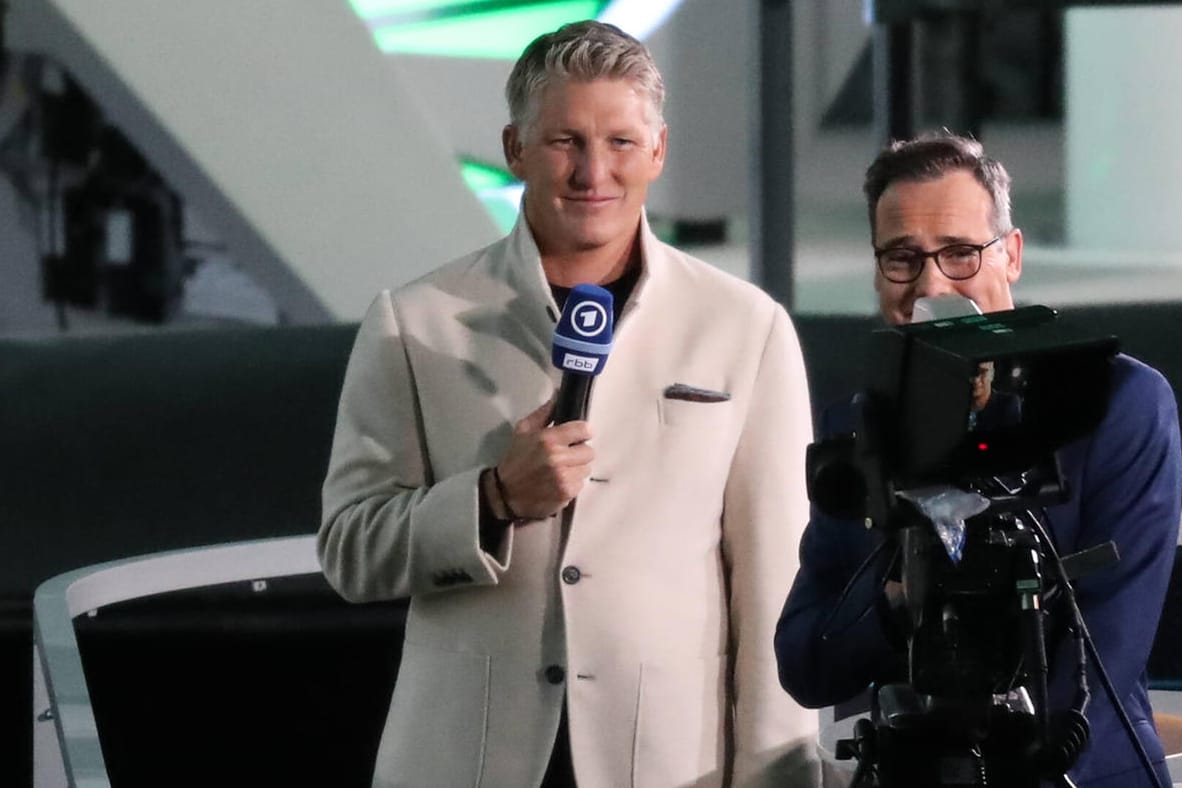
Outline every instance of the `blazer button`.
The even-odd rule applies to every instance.
[[[560,665],[550,665],[545,669],[544,674],[546,679],[550,684],[557,685],[562,683],[565,678],[565,671]]]
[[[581,578],[581,571],[575,566],[571,565],[564,568],[561,573],[561,577],[564,582],[571,585],[578,583]]]

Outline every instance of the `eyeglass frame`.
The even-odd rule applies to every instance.
[[[909,284],[919,279],[922,275],[928,259],[932,259],[943,276],[953,281],[966,281],[976,276],[979,272],[983,263],[983,251],[1013,232],[1009,230],[982,244],[960,243],[949,244],[933,251],[926,251],[920,248],[904,246],[894,246],[883,248],[872,246],[876,261],[876,266],[881,274],[887,281],[897,284]],[[921,264],[917,269],[915,275],[908,279],[902,280],[890,278],[883,269],[882,256],[890,252],[897,251],[904,249],[912,251],[919,256]],[[965,276],[953,276],[947,273],[940,263],[939,256],[951,249],[957,248],[972,249],[977,253],[977,264],[972,273]]]

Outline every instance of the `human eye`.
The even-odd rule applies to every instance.
[[[954,245],[941,250],[939,257],[941,262],[947,265],[958,267],[971,267],[975,265],[978,258],[978,251],[977,247],[969,245]]]
[[[922,265],[922,254],[917,250],[905,247],[896,247],[882,251],[879,255],[879,267],[883,275],[890,281],[903,282],[911,281],[915,276],[917,271]]]
[[[897,247],[885,250],[881,253],[880,258],[883,264],[898,269],[906,269],[912,267],[920,256],[920,251],[906,247]]]
[[[628,137],[614,137],[609,140],[612,147],[620,150],[629,149],[635,146],[635,141]]]

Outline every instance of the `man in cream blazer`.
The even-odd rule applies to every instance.
[[[777,614],[797,568],[797,541],[808,516],[803,457],[812,432],[804,368],[796,335],[785,311],[759,290],[657,241],[643,217],[644,195],[664,163],[661,80],[644,46],[612,26],[589,22],[565,26],[529,45],[508,84],[512,122],[503,132],[508,165],[526,184],[522,216],[509,236],[396,291],[379,294],[362,323],[348,367],[327,478],[319,549],[326,576],[344,597],[357,601],[411,597],[403,657],[375,767],[374,786],[514,788],[571,785],[593,787],[817,786],[816,713],[798,706],[779,689],[772,643]],[[560,373],[550,365],[551,340],[566,288],[581,282],[602,284],[617,295],[615,346],[594,384],[586,420],[550,425],[548,417]]]

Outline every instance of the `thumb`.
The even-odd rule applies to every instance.
[[[522,433],[538,432],[544,428],[549,424],[554,405],[555,396],[552,397],[536,409],[524,417],[516,424],[515,432]]]

